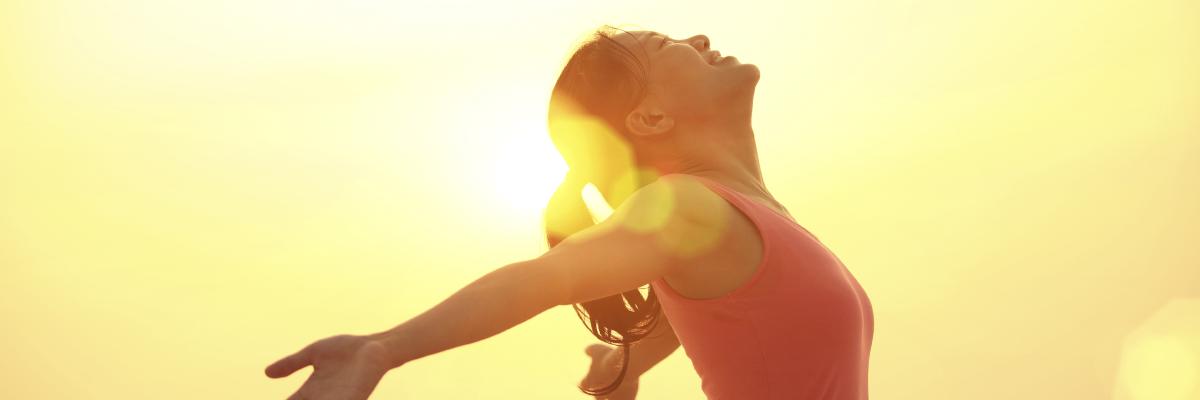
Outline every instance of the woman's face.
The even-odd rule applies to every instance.
[[[722,55],[719,51],[710,48],[709,38],[701,34],[684,39],[675,39],[653,31],[621,32],[613,38],[632,50],[639,58],[648,57],[647,67],[650,95],[655,97],[665,112],[677,121],[702,120],[718,114],[723,110],[738,109],[738,102],[748,106],[759,77],[759,70],[752,64],[741,64],[736,57]],[[644,54],[638,54],[638,47],[644,50]]]

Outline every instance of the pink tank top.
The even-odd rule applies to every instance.
[[[651,284],[680,342],[701,380],[703,391],[709,400],[762,399],[797,399],[866,400],[868,361],[873,338],[873,310],[865,291],[835,255],[807,230],[771,208],[712,180],[698,177],[707,186],[747,216],[756,226],[763,241],[763,259],[750,280],[730,293],[714,299],[689,299],[674,291],[663,278],[656,279]]]

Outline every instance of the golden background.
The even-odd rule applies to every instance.
[[[310,369],[273,381],[261,372],[267,364],[321,337],[384,330],[428,308],[487,271],[543,252],[540,211],[565,168],[544,132],[549,91],[574,42],[600,23],[635,24],[680,38],[703,32],[722,53],[760,66],[754,121],[767,185],[798,219],[839,255],[867,290],[878,314],[869,385],[875,399],[1200,399],[1200,3],[1188,0],[724,2],[634,1],[397,2],[371,1],[0,1],[0,341],[0,399],[284,399],[302,384]],[[372,398],[585,399],[574,387],[587,368],[583,345],[595,342],[569,309],[561,306],[492,339],[414,362],[387,375]],[[642,378],[642,399],[702,399],[698,378],[681,350]]]

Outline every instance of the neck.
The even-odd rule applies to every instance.
[[[707,121],[703,126],[680,126],[687,135],[679,135],[680,142],[674,144],[678,151],[675,155],[661,158],[651,164],[659,174],[680,173],[704,177],[734,188],[738,188],[771,199],[762,176],[755,139],[748,109],[744,114],[722,121]]]

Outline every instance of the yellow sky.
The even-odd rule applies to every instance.
[[[536,1],[420,4],[356,1],[309,3],[257,0],[237,2],[15,1],[0,1],[0,314],[6,362],[0,364],[0,398],[44,399],[283,398],[300,386],[308,370],[279,381],[262,376],[267,363],[323,336],[380,331],[419,313],[487,271],[543,252],[539,212],[565,168],[543,130],[548,92],[573,42],[599,23],[634,24],[678,37],[704,32],[718,50],[761,68],[754,120],[767,185],[800,222],[822,239],[856,275],[875,304],[877,329],[870,373],[871,396],[882,399],[1090,399],[1177,400],[1200,398],[1200,49],[1200,3],[1185,1],[1089,1],[597,2]],[[582,347],[594,341],[569,309],[561,306],[490,340],[414,362],[384,377],[375,398],[584,399],[574,386],[587,366]],[[680,351],[643,378],[644,399],[700,399],[699,380]]]

